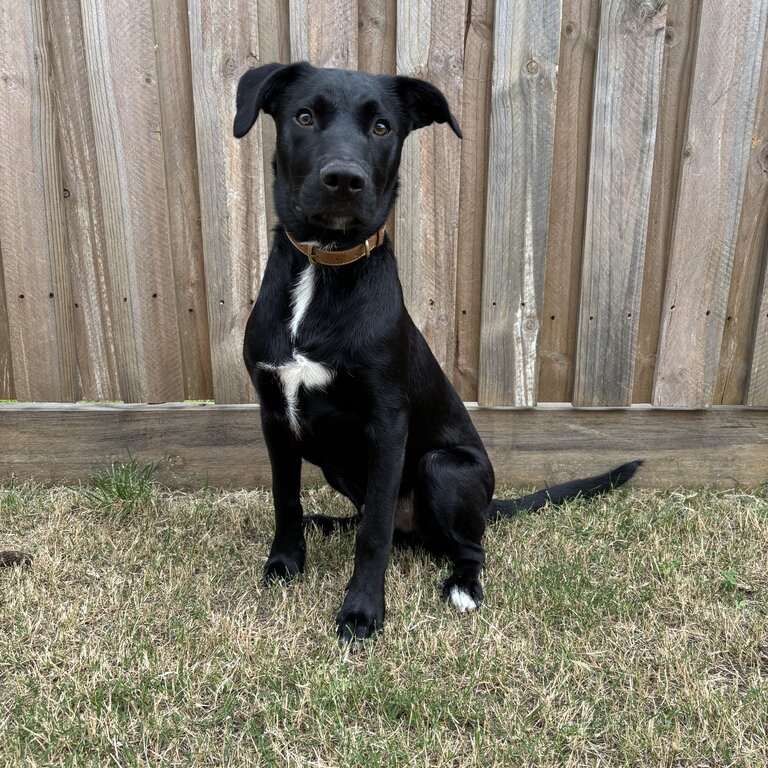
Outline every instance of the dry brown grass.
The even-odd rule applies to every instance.
[[[0,571],[0,765],[6,766],[525,766],[765,766],[768,762],[768,507],[763,494],[627,492],[499,524],[489,531],[485,606],[476,615],[459,615],[438,600],[444,566],[416,552],[396,552],[387,578],[387,628],[376,643],[355,654],[340,650],[333,639],[333,618],[351,567],[352,537],[310,535],[306,573],[296,584],[262,587],[259,576],[271,534],[270,498],[266,492],[171,493],[155,488],[143,498],[99,501],[79,489],[21,486],[0,490],[0,548],[28,549],[36,555],[32,568]],[[340,511],[344,505],[328,491],[308,491],[305,511]]]

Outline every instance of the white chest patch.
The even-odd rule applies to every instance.
[[[327,365],[313,361],[294,347],[291,360],[279,365],[264,363],[260,364],[260,368],[278,373],[286,403],[286,411],[290,426],[297,438],[301,436],[301,425],[298,404],[299,391],[302,386],[307,390],[325,388],[331,384],[335,375],[335,370]],[[292,313],[288,323],[291,340],[295,342],[299,327],[310,306],[314,292],[316,265],[309,264],[299,277],[291,293],[291,305]]]
[[[291,298],[290,302],[292,311],[292,315],[288,324],[292,340],[296,338],[299,326],[307,312],[312,300],[315,287],[316,269],[316,265],[309,264],[300,275],[291,292]]]

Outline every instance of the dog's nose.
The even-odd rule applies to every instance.
[[[339,196],[352,196],[360,193],[365,188],[366,176],[362,167],[356,163],[347,161],[331,161],[320,169],[320,180],[327,190]]]

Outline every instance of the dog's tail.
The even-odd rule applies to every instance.
[[[523,512],[531,512],[539,510],[548,504],[557,505],[574,498],[588,498],[607,492],[624,484],[631,478],[642,464],[642,460],[637,460],[622,465],[602,475],[567,482],[514,499],[508,500],[493,499],[488,507],[487,519],[491,522]]]

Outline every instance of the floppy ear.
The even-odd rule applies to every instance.
[[[233,130],[235,138],[241,138],[247,134],[257,119],[259,113],[262,109],[268,114],[272,114],[274,98],[280,88],[286,85],[302,72],[309,69],[309,65],[304,62],[286,65],[277,63],[267,64],[257,68],[249,69],[241,78],[238,84],[236,100],[236,113]]]
[[[419,79],[402,76],[395,77],[396,88],[405,114],[411,121],[410,130],[415,130],[434,123],[447,123],[458,137],[463,138],[458,122],[450,110],[447,100],[441,91],[430,83]]]

